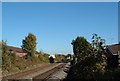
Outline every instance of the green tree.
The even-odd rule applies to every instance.
[[[7,49],[6,41],[3,41],[2,39],[2,69],[10,71],[9,70],[9,69],[11,66],[11,61],[8,54]]]
[[[84,37],[79,37],[79,36],[74,40],[73,40],[71,44],[73,45],[73,50],[75,57],[76,59],[77,57],[77,61],[72,69],[73,73],[75,79],[89,79],[94,77],[93,72],[94,67],[95,63],[95,59],[93,55],[93,49],[91,45]],[[73,61],[72,63],[74,63]]]
[[[72,41],[73,49],[75,56],[78,60],[76,64],[72,67],[72,72],[74,73],[72,73],[74,77],[72,78],[79,79],[100,79],[103,75],[105,71],[106,63],[105,48],[105,40],[98,36],[96,35],[98,34],[93,34],[92,40],[93,40],[91,45],[88,41],[87,43],[87,40],[83,37],[78,37],[74,40]]]
[[[58,62],[63,62],[64,58],[65,60],[65,55],[61,54],[55,54],[55,61]]]
[[[13,53],[9,53],[10,59],[11,59],[11,63],[14,65],[16,61],[16,53],[14,51]]]
[[[34,34],[30,33],[29,33],[27,37],[25,37],[25,38],[22,42],[22,48],[26,53],[27,51],[27,55],[30,60],[33,60],[33,57],[36,52],[36,43],[37,45],[36,40],[36,36]]]
[[[93,34],[92,39],[93,52],[96,59],[96,63],[97,61],[96,65],[97,71],[99,68],[100,73],[104,73],[105,71],[105,69],[107,65],[107,60],[105,48],[106,47],[105,42],[105,40],[101,38],[101,37],[96,34]]]
[[[75,40],[73,40],[71,44],[73,45],[73,50],[75,57],[76,59],[77,57],[77,61],[79,61],[83,59],[87,56],[89,56],[89,53],[90,55],[92,51],[92,47],[90,43],[83,37],[78,36]]]

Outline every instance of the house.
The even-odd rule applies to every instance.
[[[11,46],[7,46],[7,52],[10,53],[15,53],[17,55],[15,56],[22,57],[23,57],[27,55],[27,53],[26,53],[20,48]],[[2,46],[2,42],[0,42],[0,46]]]
[[[17,57],[25,57],[27,54],[25,51],[24,52],[22,48],[21,48],[10,46],[7,45],[7,49],[8,53],[15,53]],[[38,56],[39,53],[36,51],[35,56]],[[2,42],[0,42],[0,47],[2,44]]]
[[[18,56],[19,57],[23,57],[27,55],[28,54],[24,51],[23,50],[22,48],[15,47],[11,46],[7,46],[7,49],[9,53],[15,53],[17,57]],[[36,50],[35,56],[38,57],[39,54]]]
[[[2,42],[0,42],[0,51],[2,47]]]
[[[0,42],[0,47],[2,44],[2,42]]]
[[[15,53],[17,57],[18,56],[19,57],[23,57],[27,55],[26,51],[25,53],[21,48],[11,46],[7,46],[7,49],[9,53]]]
[[[112,45],[108,45],[106,48],[107,55],[108,61],[108,67],[118,67],[116,66],[120,65],[120,44],[116,44]]]

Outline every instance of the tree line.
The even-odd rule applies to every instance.
[[[72,75],[68,75],[69,79],[73,79],[76,80],[74,79],[88,80],[92,79],[94,81],[98,80],[98,81],[103,79],[103,80],[107,79],[112,80],[118,80],[120,76],[120,67],[116,68],[108,69],[107,62],[106,51],[106,47],[105,40],[101,38],[101,37],[96,34],[93,34],[91,40],[92,42],[91,43],[87,41],[87,39],[81,36],[78,36],[74,41],[73,39],[71,43],[73,47],[74,56],[73,60],[71,62],[72,66],[70,70],[70,71]]]

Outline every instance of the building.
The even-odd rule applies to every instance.
[[[7,51],[10,53],[15,53],[17,55],[15,56],[22,57],[23,57],[27,55],[26,51],[25,53],[21,48],[11,46],[7,46]]]
[[[2,45],[2,42],[0,40],[0,45]]]
[[[7,46],[7,52],[10,53],[15,53],[17,55],[15,56],[22,57],[23,57],[27,55],[27,53],[26,53],[20,48],[11,46]],[[2,42],[0,42],[0,46],[2,46]]]
[[[24,57],[28,54],[24,51],[22,50],[24,49],[12,46],[8,46],[7,44],[7,52],[10,53],[15,53],[17,57]],[[39,53],[36,51],[35,56],[38,56]],[[2,46],[2,42],[0,42],[0,46]]]
[[[108,61],[108,66],[111,67],[118,67],[116,66],[120,65],[120,44],[116,44],[112,45],[108,45],[106,49]]]

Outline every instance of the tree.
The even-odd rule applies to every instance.
[[[40,50],[38,57],[40,61],[43,61],[44,59],[44,53],[41,51]]]
[[[3,41],[2,39],[2,69],[8,70],[8,72],[11,65],[11,61],[8,54],[7,49],[6,41]]]
[[[65,60],[65,55],[61,54],[55,54],[55,61],[58,62],[63,62],[64,58]]]
[[[65,60],[69,62],[71,62],[73,59],[73,55],[69,54],[65,55]]]
[[[34,34],[30,33],[29,33],[27,37],[25,37],[25,38],[22,42],[22,46],[21,46],[24,51],[27,52],[27,57],[31,60],[32,60],[34,55],[36,52],[36,43],[37,45],[36,40],[36,36]]]
[[[73,45],[73,50],[75,57],[76,59],[77,57],[77,61],[74,65],[74,67],[72,67],[73,74],[75,79],[86,79],[84,78],[88,79],[89,77],[89,79],[94,77],[93,73],[92,75],[93,71],[92,73],[95,64],[95,60],[93,54],[93,50],[92,52],[93,49],[91,45],[84,37],[79,37],[79,36],[74,40],[73,40],[71,44]],[[73,61],[72,64],[74,63]]]
[[[88,41],[83,37],[78,36],[75,40],[73,40],[71,44],[73,45],[73,50],[74,54],[77,59],[77,61],[79,61],[83,59],[85,59],[83,58],[87,55],[88,57],[89,53],[90,55],[92,51],[92,47]]]
[[[97,80],[95,79],[100,79],[101,75],[102,77],[105,71],[106,63],[105,48],[105,40],[100,37],[97,36],[97,34],[93,34],[92,40],[93,40],[91,45],[84,37],[78,37],[74,40],[72,41],[73,49],[75,56],[78,60],[76,64],[74,64],[74,66],[72,68],[73,79],[93,79]]]
[[[101,37],[96,34],[93,34],[92,39],[93,52],[95,56],[96,60],[97,64],[96,62],[97,70],[98,68],[100,72],[101,71],[103,74],[105,71],[105,69],[107,65],[107,60],[105,48],[106,47],[105,42],[105,40],[101,38]]]

